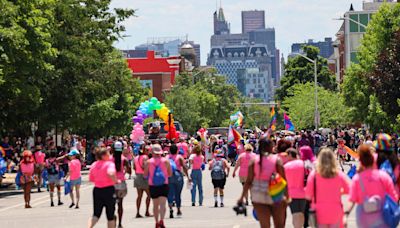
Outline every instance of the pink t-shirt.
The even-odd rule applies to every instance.
[[[307,199],[312,199],[312,208],[316,209],[317,215],[317,220],[318,224],[336,224],[342,221],[343,215],[343,207],[341,199],[342,194],[348,194],[350,182],[347,177],[343,172],[339,171],[337,176],[333,178],[324,178],[322,177],[314,171],[312,171],[309,176],[307,181],[307,185],[305,190]],[[314,185],[315,175],[316,177],[316,203],[314,203]]]
[[[189,148],[187,143],[186,142],[182,142],[181,144],[181,142],[177,144],[178,150],[178,152],[182,149],[184,153],[182,156],[185,158],[187,158],[188,154],[188,152]]]
[[[116,173],[116,170],[114,162],[110,161],[105,161],[101,160],[94,163],[93,163],[90,169],[89,178],[90,181],[94,183],[95,187],[99,188],[103,188],[107,187],[114,186],[114,181],[108,176]]]
[[[135,167],[135,173],[138,174],[144,174],[143,161],[149,157],[146,155],[140,155],[136,157],[135,157],[134,161]]]
[[[383,200],[386,194],[392,197],[393,200],[397,202],[398,200],[398,195],[395,190],[393,182],[390,176],[385,172],[380,170],[374,169],[367,169],[360,173],[355,175],[352,180],[349,197],[349,201],[359,204],[363,203],[364,199],[370,197],[374,195],[379,195]],[[361,187],[360,177],[364,186],[364,193]]]
[[[156,167],[159,166],[164,175],[165,179],[165,180],[164,184],[168,184],[168,172],[165,163],[168,160],[165,158],[150,158],[152,159],[148,160],[149,170],[149,185],[152,186],[153,184],[153,179]]]
[[[81,176],[81,164],[79,160],[78,159],[74,159],[68,162],[70,175],[70,180],[76,180],[80,178]]]
[[[240,161],[239,177],[247,177],[248,175],[248,170],[249,162],[253,159],[255,159],[256,155],[254,153],[250,152],[246,152],[241,154],[240,154],[238,158],[238,161]]]
[[[33,162],[27,163],[21,162],[20,165],[21,170],[22,174],[29,175],[33,175],[34,171],[34,164]]]
[[[295,199],[304,199],[305,197],[304,181],[305,171],[304,163],[303,161],[298,159],[299,160],[295,160],[287,162],[284,166],[285,172],[288,188],[289,197]]]
[[[267,156],[263,156],[262,159],[262,168],[260,165],[260,157],[258,156],[255,157],[254,170],[254,178],[257,180],[265,181],[269,181],[273,173],[276,172],[276,165],[278,158],[278,156],[276,155],[269,155]]]
[[[192,169],[195,170],[200,170],[204,160],[204,156],[200,155],[201,156],[195,155],[192,160]]]
[[[170,159],[172,159],[175,163],[177,167],[178,170],[181,171],[182,171],[182,166],[180,162],[180,158],[183,156],[177,154],[173,155],[169,154],[167,158]]]
[[[38,164],[44,164],[45,162],[45,154],[43,152],[39,151],[38,151],[34,153],[35,163]]]

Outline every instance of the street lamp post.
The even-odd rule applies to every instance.
[[[298,55],[304,58],[310,62],[314,64],[314,90],[315,104],[314,121],[315,125],[315,129],[318,130],[318,126],[320,121],[320,115],[318,107],[318,88],[317,73],[318,75],[317,68],[317,58],[314,60],[300,53],[295,53],[295,55]]]

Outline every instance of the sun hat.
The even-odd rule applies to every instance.
[[[385,151],[390,151],[392,150],[391,141],[392,139],[390,135],[383,133],[382,133],[378,135],[376,141],[374,142],[374,146],[376,150]]]
[[[152,153],[155,154],[162,155],[163,153],[163,149],[162,151],[161,145],[157,144],[153,144],[155,145],[152,145]]]
[[[122,143],[120,141],[116,141],[113,145],[113,149],[116,151],[122,152],[124,147]]]
[[[79,152],[75,149],[71,150],[68,154],[68,156],[74,156],[79,155]]]

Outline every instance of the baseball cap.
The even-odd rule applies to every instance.
[[[122,143],[120,141],[116,141],[113,145],[113,149],[116,151],[122,152],[124,147]]]
[[[71,150],[68,154],[68,156],[74,156],[79,155],[79,152],[75,149]]]

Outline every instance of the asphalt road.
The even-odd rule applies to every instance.
[[[69,196],[63,196],[64,205],[60,206],[50,207],[50,201],[48,192],[37,193],[37,190],[33,190],[31,204],[33,209],[24,209],[24,205],[23,196],[20,191],[9,191],[0,195],[0,227],[14,228],[79,228],[86,227],[88,219],[92,213],[92,192],[93,186],[87,182],[87,176],[83,176],[83,184],[81,188],[81,198],[80,209],[69,209],[70,200]],[[225,228],[252,228],[260,226],[251,215],[252,207],[248,207],[249,217],[237,216],[232,209],[236,202],[241,192],[241,185],[238,180],[230,177],[227,181],[225,196],[225,208],[214,208],[213,191],[209,172],[208,170],[203,173],[204,203],[203,207],[191,207],[190,194],[185,185],[182,195],[183,199],[182,207],[183,217],[172,219],[166,218],[165,223],[167,227],[188,228],[202,228],[206,227]],[[124,227],[134,227],[147,228],[154,227],[154,218],[146,218],[138,219],[134,218],[136,211],[135,201],[136,199],[136,189],[134,189],[132,180],[128,180],[128,194],[124,201],[124,214],[123,223]],[[106,227],[106,220],[104,212],[97,227]],[[292,227],[292,219],[289,209],[286,227]],[[353,213],[350,218],[349,227],[356,227]],[[142,204],[141,214],[144,215],[144,200]],[[346,198],[344,195],[344,203]]]

